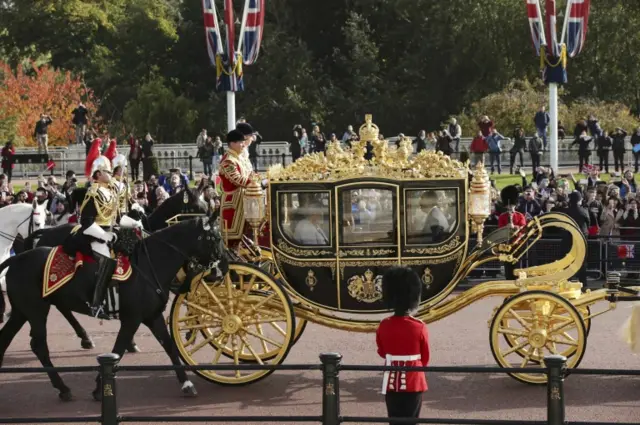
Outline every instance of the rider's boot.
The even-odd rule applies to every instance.
[[[108,286],[112,279],[112,277],[117,265],[117,261],[113,259],[100,255],[97,255],[98,259],[98,269],[96,275],[96,285],[94,289],[93,300],[91,306],[91,315],[94,317],[104,319],[109,319],[108,315],[104,312],[103,304]]]

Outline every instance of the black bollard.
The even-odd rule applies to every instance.
[[[101,407],[102,425],[118,425],[118,414],[116,392],[116,368],[120,358],[117,354],[112,353],[100,354],[97,358],[100,365],[100,373],[102,389]]]
[[[284,152],[282,155],[282,165],[283,167],[286,166],[286,155]]]
[[[548,379],[547,388],[548,397],[547,404],[548,416],[547,421],[548,425],[565,425],[565,413],[564,390],[563,385],[566,372],[566,357],[558,355],[552,355],[545,357],[544,361],[547,368],[547,375]]]
[[[340,425],[340,419],[339,381],[339,369],[342,355],[337,353],[324,353],[319,356],[322,363],[323,385],[322,410],[322,425]]]
[[[193,156],[191,155],[190,154],[188,158],[189,160],[189,170],[190,170],[189,174],[189,178],[192,182],[194,178],[193,169]]]

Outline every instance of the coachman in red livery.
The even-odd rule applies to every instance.
[[[388,308],[393,309],[394,315],[383,320],[377,329],[376,338],[378,353],[384,359],[387,366],[423,367],[428,365],[430,355],[427,326],[421,321],[410,316],[418,307],[421,299],[422,282],[418,275],[411,269],[406,267],[395,267],[390,269],[384,274],[382,286],[383,292],[383,298]],[[388,414],[389,418],[419,418],[422,400],[422,393],[427,390],[427,384],[424,372],[412,372],[392,371],[384,373],[382,392],[385,396]],[[396,425],[401,423],[392,421],[389,425]]]

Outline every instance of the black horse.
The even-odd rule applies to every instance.
[[[200,194],[197,190],[188,189],[178,193],[169,198],[147,217],[137,211],[133,210],[127,215],[142,222],[145,230],[149,232],[153,232],[167,227],[167,220],[179,214],[207,214],[209,210],[207,204],[200,200]],[[17,255],[27,250],[33,249],[34,245],[38,247],[52,247],[63,245],[66,239],[76,225],[71,223],[50,228],[35,231],[25,239],[15,242],[13,246],[14,251]],[[81,341],[81,348],[86,349],[91,349],[95,346],[90,336],[74,316],[71,311],[58,308],[60,312],[70,324]],[[81,204],[87,189],[82,187],[74,190],[71,198],[74,204]],[[139,348],[133,340],[127,348],[129,352],[140,352]]]
[[[147,326],[166,351],[174,365],[180,364],[177,349],[168,332],[163,313],[169,298],[170,287],[174,277],[181,267],[188,267],[198,264],[210,267],[217,265],[221,277],[228,272],[228,260],[216,217],[187,220],[155,233],[137,243],[130,258],[133,270],[129,279],[119,284],[119,316],[121,324],[112,352],[122,356],[141,323]],[[12,314],[0,333],[0,368],[5,353],[12,340],[27,321],[31,326],[31,348],[44,367],[52,366],[46,339],[47,329],[47,317],[52,304],[58,308],[85,314],[91,314],[86,301],[91,299],[94,283],[95,263],[85,263],[71,280],[46,298],[42,296],[43,275],[47,258],[52,248],[38,247],[9,259],[0,265],[0,272],[9,266],[6,278],[7,292],[12,308]],[[59,397],[65,401],[71,400],[71,393],[57,372],[50,372],[49,376],[54,388],[59,389]],[[176,372],[183,392],[189,395],[197,395],[194,386],[187,378],[185,370]],[[96,390],[92,393],[97,400],[101,396],[99,375]]]

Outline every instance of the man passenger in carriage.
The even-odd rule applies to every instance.
[[[432,190],[425,190],[421,196],[420,203],[420,208],[427,216],[423,227],[422,238],[425,239],[424,243],[437,243],[446,240],[449,236],[450,224],[441,208],[438,205],[438,200],[436,192]]]
[[[304,207],[298,209],[295,213],[306,217],[299,221],[296,225],[294,233],[294,239],[302,245],[329,245],[329,240],[327,235],[323,229],[324,225],[323,216],[323,210],[325,209],[319,201],[313,200]]]

